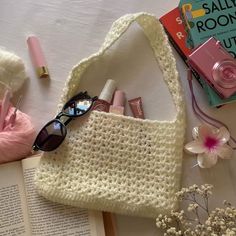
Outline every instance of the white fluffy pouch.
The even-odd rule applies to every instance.
[[[137,22],[141,27],[149,42],[163,75],[164,80],[172,96],[176,112],[174,119],[170,121],[143,120],[130,117],[95,111],[91,111],[85,122],[71,122],[68,126],[67,138],[57,150],[43,154],[36,176],[36,184],[39,194],[52,201],[79,207],[125,214],[155,218],[160,213],[167,214],[179,207],[174,193],[179,190],[181,174],[183,147],[185,132],[185,108],[175,60],[168,42],[167,37],[159,21],[152,15],[145,13],[127,14],[114,22],[100,50],[74,67],[69,75],[59,106],[59,111],[65,102],[79,91],[79,82],[86,70],[89,70],[91,64],[95,62],[117,41],[133,22]]]

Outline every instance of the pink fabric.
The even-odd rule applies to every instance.
[[[11,104],[4,122],[3,129],[0,133],[0,164],[3,163],[18,160],[23,158],[30,154],[32,145],[34,141],[35,135],[35,130],[29,116],[22,112],[18,110],[16,113],[16,118],[14,124],[11,123],[10,118],[14,114],[15,108]],[[0,106],[0,114],[1,112],[1,104]]]

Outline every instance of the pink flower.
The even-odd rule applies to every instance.
[[[192,134],[194,139],[195,140],[185,145],[185,150],[193,154],[198,154],[197,158],[198,164],[201,168],[209,168],[216,164],[218,159],[218,158],[227,159],[231,158],[233,151],[233,150],[230,146],[226,144],[229,141],[230,137],[229,131],[224,127],[222,127],[218,129],[212,126],[206,125],[201,125],[201,126],[193,128]]]

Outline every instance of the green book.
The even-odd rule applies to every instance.
[[[187,42],[189,46],[193,48],[198,46],[205,41],[211,37],[214,37],[219,40],[228,52],[230,52],[233,57],[236,58],[236,0],[180,0],[179,6],[188,36]],[[231,96],[230,98],[224,99],[220,98],[218,94],[206,83],[205,84],[204,79],[200,78],[204,86],[203,86],[209,97],[209,101],[211,106],[219,106],[228,103],[236,101],[236,95]]]
[[[208,39],[213,36],[220,41],[225,48],[236,58],[236,0],[181,0],[179,5],[187,30],[189,34],[190,44],[195,47],[204,42]]]
[[[202,78],[201,81],[203,82],[203,86],[205,93],[206,91],[208,95],[209,105],[213,107],[219,107],[223,105],[231,103],[236,102],[236,94],[233,95],[228,98],[224,99],[221,98],[214,90],[215,89],[212,89]]]

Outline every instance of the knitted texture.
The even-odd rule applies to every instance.
[[[154,16],[144,13],[126,15],[114,22],[99,52],[84,60],[74,67],[68,78],[59,106],[59,110],[68,99],[79,91],[78,83],[85,70],[89,69],[89,65],[98,59],[127,29],[133,21],[138,22],[148,39],[161,70],[165,81],[173,98],[177,113],[174,120],[170,121],[143,120],[130,117],[95,111],[92,111],[86,120],[72,123],[68,126],[68,133],[64,142],[57,150],[43,155],[36,176],[36,185],[40,194],[50,200],[61,203],[81,207],[125,214],[149,217],[155,217],[160,213],[167,214],[177,208],[177,202],[174,196],[179,189],[181,173],[183,145],[185,129],[185,109],[175,61],[168,40],[160,23]]]

